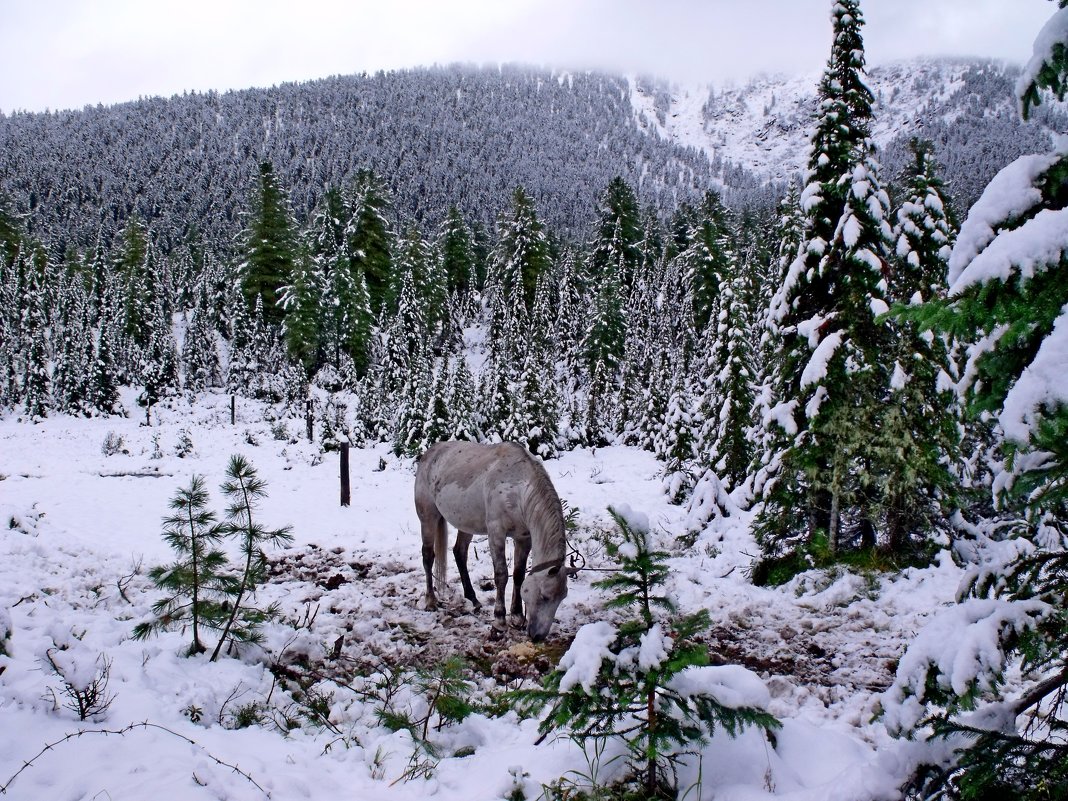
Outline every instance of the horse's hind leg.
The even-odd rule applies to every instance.
[[[435,544],[439,538],[440,531],[445,524],[444,518],[437,514],[420,510],[420,517],[422,540],[422,558],[426,579],[426,591],[425,608],[430,611],[437,609],[437,601],[434,584],[435,550]]]
[[[473,605],[476,611],[481,608],[481,604],[478,600],[469,576],[467,563],[469,547],[473,536],[468,532],[458,531],[455,544],[453,548],[453,552],[462,586],[464,595]]]

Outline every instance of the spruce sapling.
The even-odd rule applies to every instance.
[[[779,723],[761,708],[771,699],[760,680],[739,666],[709,667],[707,648],[696,641],[696,636],[711,625],[707,609],[682,616],[665,590],[669,572],[664,551],[654,549],[644,525],[609,508],[619,530],[619,539],[609,543],[609,553],[619,560],[619,570],[593,585],[609,595],[604,607],[631,613],[618,626],[602,621],[585,625],[577,634],[574,643],[540,689],[518,691],[519,704],[536,709],[550,705],[539,729],[544,734],[567,727],[571,738],[580,743],[618,738],[626,746],[627,761],[646,798],[660,798],[673,790],[675,768],[683,751],[703,741],[720,725],[732,736],[748,724],[777,729]],[[732,691],[730,700],[717,693],[725,684]]]
[[[212,511],[207,508],[208,493],[202,476],[193,476],[188,488],[179,489],[169,504],[174,513],[164,518],[163,537],[180,558],[174,563],[153,568],[149,574],[156,586],[168,594],[153,605],[154,619],[136,625],[134,639],[144,639],[161,631],[184,625],[188,619],[192,630],[192,640],[187,653],[193,655],[207,651],[201,637],[201,628],[222,629],[227,619],[228,611],[227,601],[235,590],[236,582],[227,569],[228,563],[226,555],[216,547],[225,533]]]
[[[290,528],[268,529],[253,519],[258,500],[266,496],[266,482],[258,476],[256,469],[240,454],[232,455],[226,470],[227,479],[221,486],[221,491],[230,502],[227,508],[225,526],[227,533],[239,539],[241,552],[244,556],[244,567],[235,589],[230,614],[210,660],[216,661],[226,640],[232,636],[245,641],[256,641],[255,625],[267,616],[256,610],[243,608],[242,603],[263,579],[266,566],[266,558],[262,549],[263,544],[283,545],[291,541]]]

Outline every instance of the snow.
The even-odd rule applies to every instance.
[[[637,658],[637,663],[640,670],[646,672],[653,670],[659,667],[668,656],[674,640],[664,632],[660,624],[656,623],[641,636]]]
[[[1034,42],[1033,53],[1017,80],[1015,89],[1017,97],[1022,99],[1029,86],[1035,82],[1044,64],[1048,61],[1052,61],[1054,48],[1058,45],[1064,46],[1068,39],[1068,8],[1061,8],[1053,14],[1040,31]]]
[[[301,798],[319,801],[348,797],[404,801],[434,796],[445,801],[492,801],[519,784],[534,799],[543,784],[587,766],[581,750],[566,738],[538,745],[537,721],[477,714],[432,734],[443,755],[432,778],[398,782],[413,751],[410,734],[385,730],[365,696],[335,685],[327,706],[333,730],[307,724],[284,732],[267,717],[258,725],[234,729],[238,707],[254,703],[277,716],[295,701],[270,671],[270,661],[288,653],[296,664],[324,665],[339,641],[346,659],[372,667],[386,656],[402,664],[468,653],[495,663],[534,648],[517,629],[498,644],[489,639],[489,615],[467,612],[453,573],[439,612],[425,612],[418,526],[411,499],[413,464],[381,447],[351,450],[352,504],[338,506],[337,457],[293,436],[276,441],[264,406],[238,399],[238,425],[229,426],[229,397],[211,396],[158,409],[151,429],[136,419],[45,419],[36,425],[0,418],[0,651],[0,781],[13,801],[59,798],[263,799]],[[606,509],[626,499],[632,524],[643,521],[653,544],[672,553],[669,590],[684,613],[708,608],[713,617],[712,647],[728,664],[696,669],[678,678],[680,692],[713,691],[720,703],[763,707],[785,724],[775,745],[751,728],[733,739],[718,731],[679,775],[685,788],[702,772],[702,798],[890,799],[914,762],[910,745],[893,740],[872,713],[906,644],[917,636],[931,610],[952,602],[963,573],[950,560],[876,580],[807,573],[780,589],[754,587],[745,576],[757,547],[750,531],[752,512],[735,508],[700,525],[690,546],[676,544],[691,522],[685,509],[668,503],[661,492],[660,466],[648,452],[612,446],[567,453],[545,464],[552,481],[580,518],[571,538],[591,567],[612,567],[598,534],[613,525]],[[269,485],[259,516],[268,527],[292,524],[295,542],[276,557],[277,574],[261,589],[256,602],[280,604],[284,620],[266,626],[265,648],[215,662],[182,656],[190,635],[177,630],[143,642],[129,636],[159,596],[145,575],[149,568],[174,558],[159,534],[170,497],[195,474],[205,475],[215,510],[222,507],[217,485],[233,452],[245,453]],[[573,580],[551,636],[564,654],[565,685],[595,692],[597,672],[617,629],[592,583],[601,575],[582,572]],[[41,660],[49,649],[78,685],[97,676],[104,656],[111,661],[111,707],[99,719],[83,721],[51,700],[62,695],[61,681]],[[631,658],[652,665],[664,657],[670,632],[651,631]],[[469,564],[477,592],[493,577],[489,560],[477,539]],[[123,437],[127,452],[105,457],[100,446],[108,431]],[[109,730],[125,734],[86,734],[52,747],[12,780],[24,762],[71,733]],[[181,428],[189,431],[196,453],[178,459],[175,449]],[[284,420],[289,432],[302,432],[301,420]],[[464,745],[476,750],[466,758],[451,756]]]
[[[1035,186],[1036,180],[1060,159],[1057,154],[1023,156],[1005,167],[994,177],[970,210],[967,218],[961,227],[950,258],[947,278],[951,296],[964,289],[958,285],[962,275],[976,257],[994,240],[999,228],[1008,220],[1020,217],[1036,207],[1042,200],[1041,191]],[[983,279],[983,275],[976,275],[972,282]]]
[[[933,668],[939,671],[938,682],[941,687],[963,696],[975,685],[982,692],[992,689],[988,675],[1002,675],[1005,661],[1001,633],[1006,630],[1019,634],[1034,626],[1037,619],[1049,611],[1048,605],[1039,601],[1014,601],[982,598],[965,600],[942,611],[917,637],[900,661],[894,683],[885,696],[887,725],[894,730],[908,731],[919,723],[925,712],[921,703],[926,697],[929,673]]]
[[[836,331],[827,335],[816,348],[801,375],[800,386],[803,389],[811,385],[821,383],[826,376],[828,364],[841,344],[844,336],[841,331]]]
[[[1006,437],[1026,443],[1031,432],[1036,427],[1044,407],[1051,410],[1059,404],[1068,404],[1068,310],[1067,304],[1055,321],[1052,332],[1044,338],[1040,347],[1033,360],[1023,371],[1007,395],[998,418]]]
[[[1043,271],[1059,264],[1068,250],[1068,209],[1043,209],[1018,228],[1000,233],[995,240],[971,260],[950,285],[949,292],[950,297],[959,295],[970,287],[994,281],[1006,282],[1016,273],[1021,285],[1033,278],[1037,271]]]
[[[579,684],[587,694],[594,694],[594,685],[604,660],[614,660],[615,656],[609,649],[617,637],[616,627],[605,621],[599,621],[585,625],[577,631],[573,643],[561,659],[558,667],[564,671],[559,687],[561,692],[566,692]]]
[[[722,706],[733,709],[747,707],[766,710],[771,702],[771,695],[763,681],[751,671],[739,665],[726,665],[722,666],[691,666],[681,671],[669,682],[668,687],[682,696],[709,695]]]

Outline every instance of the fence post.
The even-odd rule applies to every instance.
[[[350,505],[349,457],[349,445],[347,441],[340,444],[340,500],[341,506],[346,507]]]
[[[312,398],[308,398],[306,404],[306,422],[307,438],[309,442],[313,441],[313,405],[314,403]]]
[[[231,425],[236,425],[236,396],[232,394],[230,402],[230,409]]]

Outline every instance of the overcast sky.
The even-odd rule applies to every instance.
[[[660,75],[678,81],[726,82],[761,72],[812,72],[821,69],[830,47],[829,0],[333,0],[0,0],[0,107],[1,111],[75,108],[193,90],[244,88],[365,71],[457,62],[516,62],[576,69],[596,67]],[[1056,7],[1047,0],[864,0],[866,46],[870,65],[921,55],[971,55],[1023,62],[1030,56],[1032,39]]]

